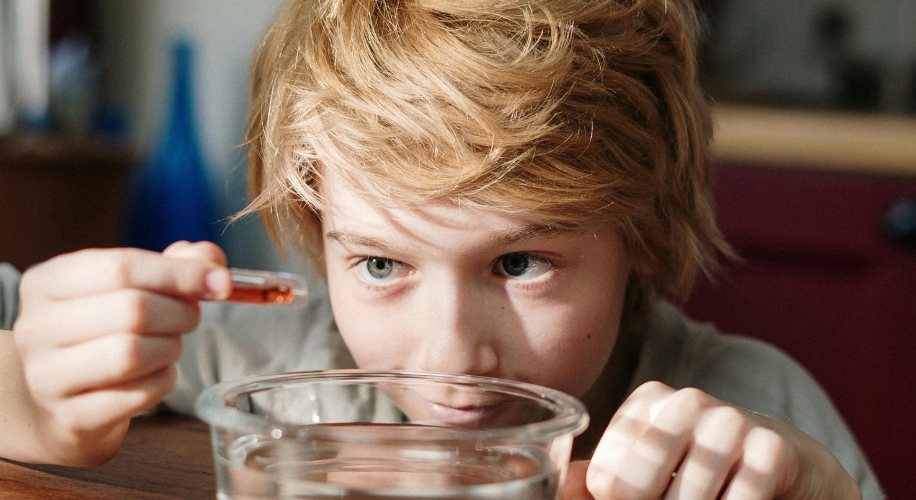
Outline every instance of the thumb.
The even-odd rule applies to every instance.
[[[588,492],[586,484],[586,474],[590,461],[584,460],[571,462],[568,468],[566,479],[562,487],[561,500],[594,500],[593,496]]]

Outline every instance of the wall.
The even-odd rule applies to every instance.
[[[139,157],[144,157],[157,146],[157,138],[164,123],[171,83],[170,48],[177,37],[187,37],[196,47],[196,106],[199,136],[203,154],[210,167],[221,214],[226,217],[245,206],[247,198],[244,193],[244,148],[238,147],[242,142],[245,122],[248,73],[251,55],[276,12],[283,3],[279,0],[148,0],[141,1],[101,0],[99,4],[100,59],[105,70],[104,83],[106,95],[125,110],[132,130],[131,142]],[[230,265],[271,269],[287,269],[293,265],[285,262],[273,251],[258,222],[253,218],[237,223],[224,231],[221,242],[229,255]]]
[[[718,79],[729,82],[735,89],[771,104],[813,107],[848,107],[847,85],[852,81],[865,82],[877,79],[879,102],[868,111],[916,112],[916,96],[910,95],[916,85],[916,30],[911,29],[916,21],[916,2],[908,0],[706,0],[715,6],[715,32],[710,42],[712,71]]]

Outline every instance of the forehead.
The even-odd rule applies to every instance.
[[[392,229],[418,236],[427,231],[440,232],[445,231],[463,233],[498,233],[503,240],[517,240],[566,232],[538,221],[535,217],[508,213],[501,211],[466,205],[456,201],[441,199],[406,203],[390,200],[376,194],[368,194],[350,186],[334,175],[324,177],[321,188],[324,205],[322,213],[322,223],[324,231],[346,232],[355,230]]]

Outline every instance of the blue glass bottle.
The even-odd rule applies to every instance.
[[[197,241],[214,240],[216,219],[214,204],[208,173],[199,148],[194,109],[192,70],[192,46],[183,40],[176,43],[173,49],[173,62],[174,70],[170,112],[158,149],[136,183],[128,221],[127,245],[159,251],[175,241],[182,240]]]

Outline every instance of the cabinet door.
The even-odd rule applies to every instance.
[[[859,441],[891,498],[916,498],[907,467],[916,448],[916,392],[916,246],[891,242],[883,233],[883,222],[888,210],[896,201],[916,196],[916,179],[882,178],[721,164],[717,170],[717,199],[720,227],[745,260],[727,267],[714,285],[702,280],[684,309],[695,319],[713,322],[723,331],[760,338],[778,346],[802,363],[827,390]]]
[[[56,139],[37,137],[13,137],[0,140],[0,262],[8,262],[23,270],[29,266],[59,254],[89,247],[115,246],[121,241],[121,224],[123,217],[123,205],[131,159],[123,146],[84,139]]]

